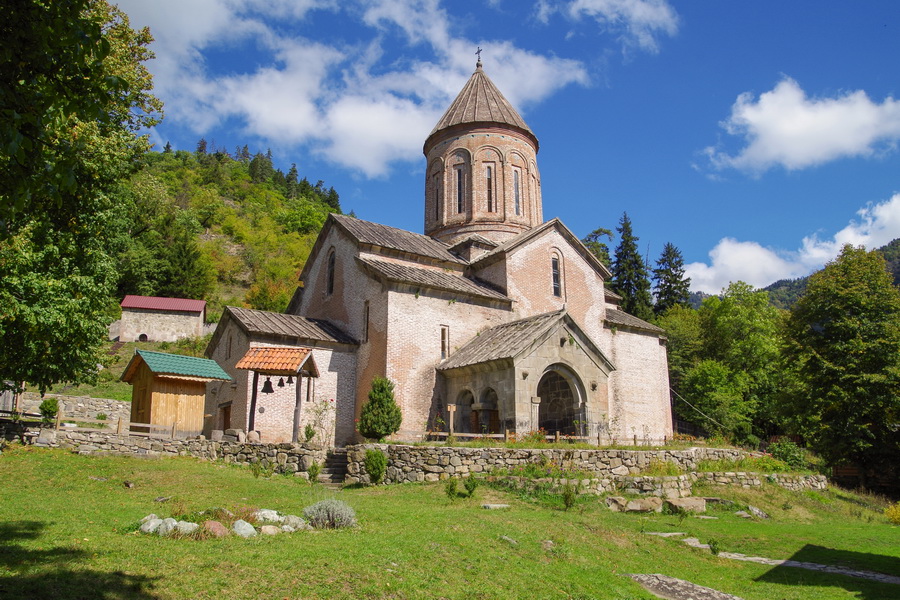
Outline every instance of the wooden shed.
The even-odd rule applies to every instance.
[[[203,429],[206,383],[215,380],[232,380],[214,360],[142,350],[137,350],[120,379],[132,385],[131,422],[164,426],[173,430],[178,437],[190,437],[200,435]],[[132,431],[141,431],[135,427]]]

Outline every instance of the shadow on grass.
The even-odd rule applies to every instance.
[[[900,585],[878,582],[866,579],[787,566],[779,566],[770,570],[756,580],[764,582],[797,586],[810,585],[839,587],[854,593],[854,597],[863,600],[881,600],[892,597],[900,597]],[[791,561],[814,563],[849,569],[867,571],[896,576],[900,575],[900,558],[877,554],[840,550],[807,544],[790,557]]]
[[[154,600],[158,597],[150,591],[154,588],[155,578],[131,575],[120,572],[105,572],[95,570],[79,564],[89,559],[88,554],[80,549],[61,546],[37,549],[27,548],[15,542],[26,540],[39,540],[45,525],[38,521],[15,521],[0,524],[0,567],[4,572],[0,577],[0,598],[52,598],[56,600],[75,600],[86,599],[109,600],[129,599],[142,600]]]

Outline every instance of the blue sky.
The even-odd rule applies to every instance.
[[[253,151],[272,149],[277,166],[286,170],[293,161],[312,182],[321,179],[340,192],[342,207],[365,219],[420,232],[423,226],[424,139],[475,68],[475,49],[481,46],[484,69],[538,136],[545,218],[560,217],[580,238],[599,226],[613,229],[627,211],[643,252],[655,263],[667,241],[682,250],[694,290],[716,292],[738,279],[762,287],[778,279],[803,276],[825,264],[847,242],[874,248],[900,236],[900,2],[776,1],[713,2],[662,0],[497,0],[442,2],[438,0],[126,0],[119,3],[135,27],[150,26],[157,58],[148,64],[167,117],[151,134],[159,149],[168,140],[177,149],[193,150],[201,137],[228,151],[247,143]]]

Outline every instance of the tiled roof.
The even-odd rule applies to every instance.
[[[453,263],[466,264],[461,259],[450,253],[447,245],[428,236],[358,219],[343,215],[332,214],[331,217],[354,238],[361,243],[367,244]]]
[[[557,322],[564,310],[542,314],[497,326],[482,332],[471,341],[454,353],[438,366],[438,370],[446,370],[516,356],[526,349],[552,325]]]
[[[151,372],[158,375],[164,375],[181,376],[206,379],[230,380],[231,378],[215,361],[203,358],[163,353],[138,349],[124,371],[122,381],[131,381],[139,359],[146,363]]]
[[[621,310],[611,308],[606,310],[606,323],[613,325],[618,325],[642,330],[655,333],[664,333],[663,329],[657,326],[629,314]]]
[[[275,375],[293,375],[299,372],[301,367],[305,365],[307,370],[314,376],[318,378],[318,371],[314,361],[311,356],[312,349],[304,347],[252,347],[247,352],[237,363],[236,368],[257,371]]]
[[[429,139],[438,132],[462,124],[488,123],[515,127],[528,134],[537,146],[537,138],[523,119],[484,72],[479,61],[475,71],[429,135]]]
[[[272,335],[293,338],[299,338],[347,344],[357,344],[354,340],[330,322],[322,319],[316,319],[295,315],[232,307],[228,306],[226,310],[238,323],[250,333]]]
[[[126,295],[121,304],[121,308],[129,308],[163,310],[181,312],[202,312],[205,308],[206,302],[202,300],[187,299],[179,298],[151,297],[132,295]]]
[[[477,297],[499,300],[510,301],[508,297],[499,292],[456,273],[428,269],[368,258],[357,258],[362,264],[390,281],[439,289]]]

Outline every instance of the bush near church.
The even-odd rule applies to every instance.
[[[393,392],[394,384],[391,380],[381,377],[376,377],[373,381],[368,396],[368,400],[362,409],[359,420],[358,429],[361,435],[368,439],[383,441],[385,437],[394,433],[399,430],[402,419],[402,413],[394,398]]]

